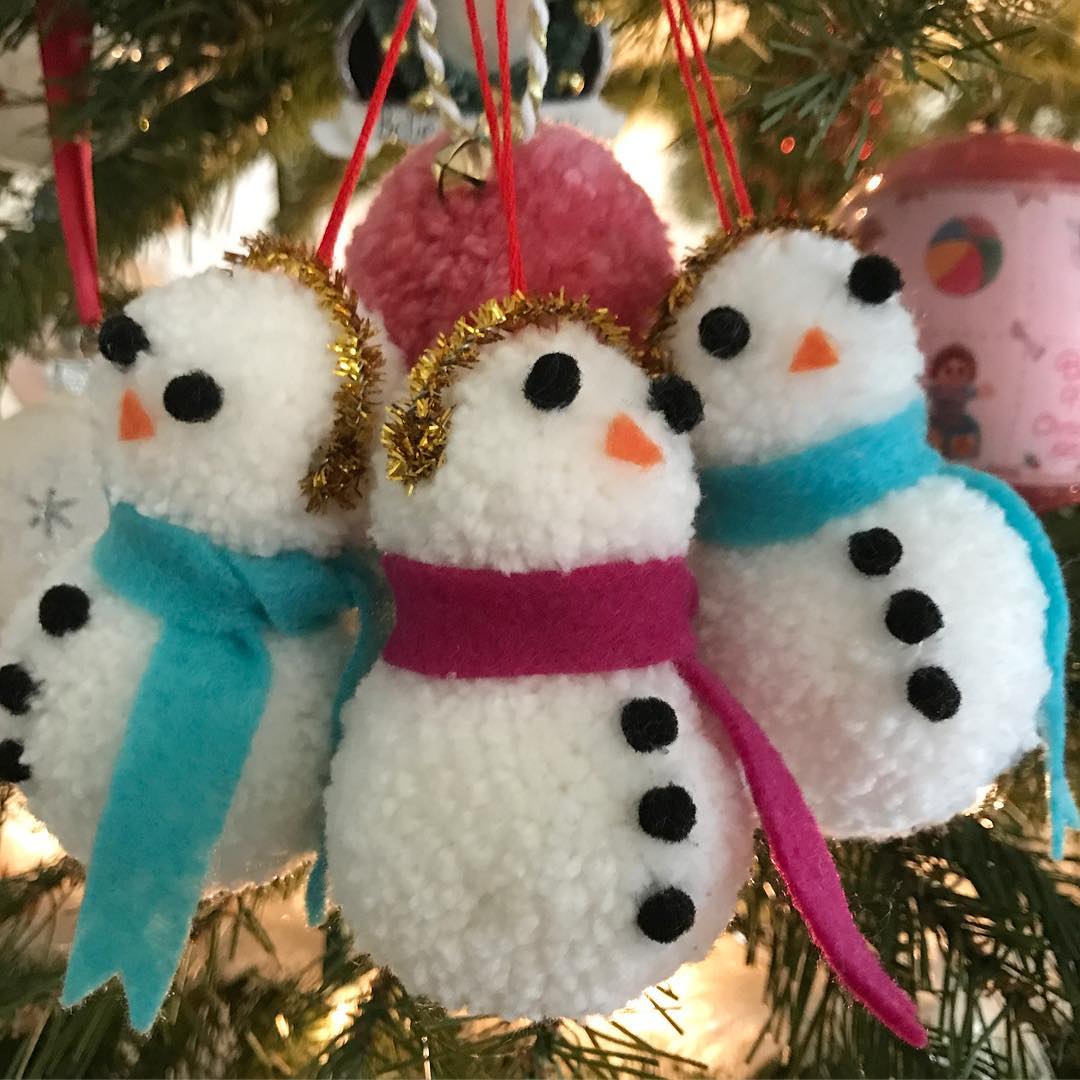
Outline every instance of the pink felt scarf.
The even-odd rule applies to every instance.
[[[843,986],[898,1036],[918,1048],[928,1043],[913,1002],[889,977],[856,926],[827,846],[792,774],[763,731],[719,679],[697,659],[691,621],[696,592],[684,559],[594,565],[569,572],[547,571],[509,574],[487,569],[470,569],[426,564],[387,554],[382,561],[395,598],[397,623],[382,656],[388,664],[431,677],[472,679],[600,673],[672,662],[705,707],[704,731],[715,745],[729,744],[738,756],[776,864],[817,945]]]
[[[553,571],[508,574],[490,570],[431,565],[387,554],[382,563],[396,600],[396,624],[382,656],[387,663],[436,678],[505,678],[534,675],[587,674],[645,667],[693,654],[694,644],[690,621],[696,586],[683,558],[636,563],[624,562],[589,566],[565,573]]]

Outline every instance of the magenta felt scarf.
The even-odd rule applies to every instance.
[[[495,571],[431,565],[388,554],[382,562],[395,596],[396,624],[382,656],[390,664],[435,678],[479,678],[561,674],[588,674],[649,666],[693,653],[694,645],[690,621],[696,586],[683,558],[637,564],[626,562],[589,566],[565,573],[554,571],[506,574]]]
[[[733,748],[739,759],[776,864],[817,945],[842,984],[899,1037],[920,1048],[928,1042],[912,1001],[889,977],[853,922],[838,874],[821,833],[791,773],[762,730],[721,681],[698,660],[691,624],[697,589],[682,558],[637,563],[623,562],[584,567],[570,572],[546,571],[509,574],[487,569],[469,569],[426,564],[387,554],[382,563],[396,600],[396,625],[382,656],[388,664],[431,677],[474,679],[600,673],[673,662],[704,708],[704,731],[714,744]]]

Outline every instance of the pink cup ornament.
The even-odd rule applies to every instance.
[[[885,253],[902,267],[905,300],[919,321],[930,419],[930,440],[945,456],[994,473],[1012,483],[1038,511],[1080,501],[1080,154],[1067,144],[1026,135],[989,132],[944,139],[906,154],[863,182],[846,196],[835,218],[866,249]]]

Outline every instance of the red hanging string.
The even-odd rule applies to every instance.
[[[681,77],[691,108],[702,158],[717,209],[724,229],[730,233],[732,226],[732,220],[720,179],[715,156],[711,146],[708,130],[697,95],[693,73],[682,40],[681,32],[672,0],[663,0],[663,5],[668,19]]]
[[[52,150],[59,215],[79,318],[83,326],[98,326],[102,317],[92,163],[92,144],[84,134],[67,139],[52,138]],[[35,9],[49,118],[54,125],[58,108],[79,100],[75,84],[89,64],[93,24],[87,13],[75,4],[56,4],[53,0],[39,0]]]
[[[701,45],[689,0],[679,0],[682,21],[688,30],[698,71],[699,80],[704,86],[715,126],[720,140],[739,213],[742,218],[752,218],[754,211],[739,166],[733,142],[726,119],[717,99],[715,88]]]
[[[332,264],[335,247],[347,208],[360,177],[367,149],[394,73],[399,55],[413,18],[417,0],[405,0],[402,7],[375,86],[368,104],[363,125],[317,251],[317,257],[326,267]]]
[[[494,157],[501,190],[501,175],[498,171],[498,164],[500,149],[500,136],[498,115],[492,94],[484,92],[484,87],[488,85],[488,70],[483,39],[478,17],[475,0],[465,0],[466,10],[478,79]]]
[[[465,0],[479,85],[490,133],[507,235],[510,292],[525,291],[526,284],[517,219],[516,183],[514,174],[512,116],[510,108],[512,93],[509,80],[508,31],[505,0],[496,0],[496,14],[500,78],[503,105],[501,129],[493,93],[490,84],[484,47],[475,0]]]
[[[512,87],[510,71],[507,0],[496,0],[496,17],[500,86],[502,98],[502,117],[503,123],[501,143],[508,235],[511,292],[525,291],[526,283],[517,220],[517,198],[515,169],[513,153],[512,100]]]

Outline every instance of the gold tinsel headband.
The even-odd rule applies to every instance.
[[[382,353],[373,340],[374,331],[369,321],[356,314],[356,298],[341,272],[328,269],[307,248],[261,234],[246,240],[246,253],[225,255],[229,263],[262,271],[282,272],[314,292],[323,311],[337,327],[337,337],[329,348],[336,358],[334,370],[341,382],[334,396],[334,418],[327,436],[314,452],[309,472],[299,483],[308,499],[308,511],[323,511],[331,501],[346,509],[354,507],[360,497],[363,478],[368,465],[368,447],[371,434],[371,399],[382,365]]]
[[[754,235],[783,231],[810,231],[848,241],[851,237],[845,232],[832,226],[825,219],[804,220],[795,215],[786,215],[760,220],[741,220],[730,233],[720,231],[711,235],[705,242],[686,257],[679,275],[660,305],[657,317],[646,340],[645,353],[651,366],[665,370],[670,367],[670,359],[665,340],[679,312],[691,302],[704,276],[718,261]]]
[[[491,301],[459,320],[448,334],[441,335],[413,366],[409,378],[409,400],[389,406],[381,440],[388,454],[387,475],[412,491],[416,484],[434,473],[443,461],[453,407],[444,401],[444,394],[460,372],[476,364],[481,347],[505,338],[527,326],[567,320],[585,326],[603,343],[620,349],[647,368],[640,354],[629,345],[629,330],[619,325],[607,309],[590,307],[586,300],[567,300],[563,293],[535,298],[517,292],[505,301]]]

